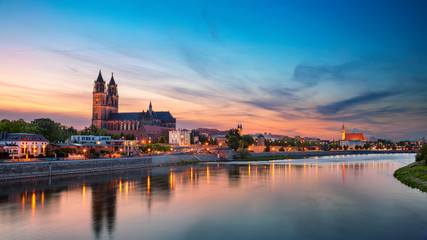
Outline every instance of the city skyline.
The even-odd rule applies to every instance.
[[[0,83],[2,87],[0,114],[2,118],[14,120],[22,118],[29,121],[35,118],[49,117],[54,120],[80,129],[90,125],[93,82],[101,69],[106,80],[114,73],[120,96],[120,108],[125,112],[146,110],[151,100],[155,110],[170,110],[176,118],[178,128],[212,127],[223,130],[236,127],[237,123],[243,123],[244,133],[269,132],[291,136],[297,135],[339,140],[343,121],[350,129],[357,128],[368,136],[400,140],[427,137],[427,117],[427,45],[427,17],[423,12],[427,4],[421,0],[408,3],[401,1],[378,1],[371,3],[331,1],[327,4],[315,2],[257,4],[253,2],[164,3],[129,1],[124,3],[95,1],[91,2],[31,1],[1,1],[0,6],[0,26],[3,32],[0,38]]]

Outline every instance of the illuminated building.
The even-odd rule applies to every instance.
[[[243,129],[242,124],[238,124],[237,128],[238,130],[239,135],[242,136],[243,134]]]
[[[112,133],[117,133],[134,134],[139,139],[157,139],[163,129],[171,130],[176,128],[176,120],[169,111],[154,111],[151,102],[150,103],[147,111],[122,113],[118,113],[118,104],[119,98],[117,85],[112,74],[107,90],[105,87],[105,83],[100,70],[98,76],[94,83],[93,96],[93,105],[92,124],[97,127],[109,130]],[[160,132],[157,134],[153,134],[153,132]]]
[[[36,156],[41,155],[45,155],[47,146],[48,146],[49,142],[44,136],[36,134],[20,133],[13,133],[1,132],[0,137],[0,145],[4,145],[4,149],[7,149],[10,155],[11,156],[15,156],[19,157],[23,156],[27,154]]]
[[[364,133],[359,133],[357,129],[355,129],[354,128],[353,133],[346,133],[345,128],[343,123],[342,130],[342,134],[340,142],[340,146],[342,147],[346,146],[350,149],[354,149],[357,146],[362,146],[365,144],[366,140],[363,134]]]
[[[170,131],[169,132],[169,144],[183,146],[189,146],[190,144],[190,133],[191,131],[184,129],[178,129],[180,130]]]

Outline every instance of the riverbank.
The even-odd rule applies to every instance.
[[[76,174],[88,174],[96,172],[121,170],[141,168],[147,168],[164,166],[169,165],[175,165],[186,162],[216,161],[217,157],[214,155],[161,155],[163,156],[140,157],[109,159],[98,159],[76,160],[54,161],[30,162],[6,163],[0,164],[0,180],[5,180],[25,178],[49,176],[54,176]]]
[[[410,187],[415,188],[427,193],[427,165],[425,165],[425,160],[422,161],[413,163],[407,166],[397,169],[394,173],[394,177],[404,184]]]
[[[51,161],[27,162],[0,163],[0,180],[4,180],[48,176],[52,176],[76,174],[89,174],[95,172],[109,171],[142,168],[149,168],[170,165],[183,165],[194,164],[202,162],[211,162],[218,161],[217,155],[211,154],[203,154],[195,155],[184,154],[180,155],[166,155],[143,157],[117,158],[111,159],[96,159],[74,160]],[[365,150],[361,151],[354,151],[323,151],[301,152],[273,152],[253,153],[250,157],[238,159],[229,158],[227,161],[264,161],[284,159],[295,159],[309,157],[314,157],[344,155],[379,154],[408,153],[410,151],[369,151]],[[225,154],[228,156],[232,154]]]

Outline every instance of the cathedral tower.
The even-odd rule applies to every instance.
[[[342,140],[345,140],[346,137],[344,124],[343,123],[342,130]]]
[[[93,106],[92,125],[93,125],[99,128],[106,128],[107,126],[107,110],[106,103],[107,93],[105,93],[105,83],[104,81],[100,70],[97,78],[94,83],[93,96]]]
[[[118,113],[118,94],[117,85],[115,82],[115,80],[113,74],[112,75],[110,81],[108,84],[107,96],[106,99],[107,119],[109,119],[111,113]]]

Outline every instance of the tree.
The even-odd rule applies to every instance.
[[[200,133],[199,138],[200,143],[205,144],[203,143],[208,142],[208,139],[205,135],[201,134]]]
[[[230,149],[237,150],[239,146],[239,140],[236,136],[232,135],[227,139],[227,145]]]
[[[230,136],[236,136],[239,141],[241,138],[240,133],[239,135],[239,130],[234,128],[232,129],[230,129],[226,135],[227,140]]]
[[[255,140],[252,136],[248,135],[244,135],[240,138],[243,140],[247,143],[247,146],[251,146],[249,145],[255,144]]]
[[[419,161],[426,160],[426,166],[427,164],[427,144],[424,144],[421,149],[420,149],[416,155],[416,159],[414,159],[418,162]]]
[[[248,143],[244,140],[240,140],[238,141],[239,143],[239,147],[242,148],[248,148]]]
[[[236,156],[239,158],[243,158],[251,155],[249,151],[246,149],[238,149],[236,152]]]
[[[160,136],[160,137],[157,142],[163,144],[167,143],[166,142],[166,138],[165,140],[164,136]]]
[[[190,144],[194,144],[194,131],[191,131],[190,134]]]
[[[162,129],[161,133],[161,137],[162,136],[164,137],[166,142],[164,143],[168,143],[169,141],[169,131],[171,130],[166,129]]]

